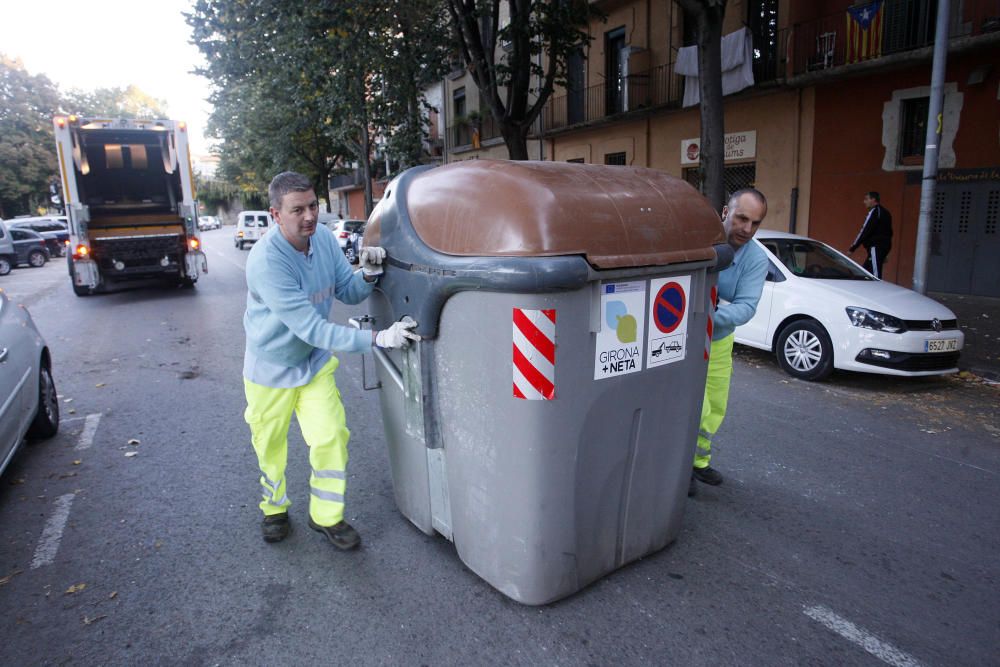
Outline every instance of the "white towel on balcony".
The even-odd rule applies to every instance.
[[[721,45],[721,62],[723,95],[730,95],[754,84],[753,72],[752,35],[749,29],[743,28],[723,37]],[[685,77],[685,84],[683,102],[684,107],[696,105],[700,102],[700,91],[697,46],[690,46],[679,49],[674,72]]]

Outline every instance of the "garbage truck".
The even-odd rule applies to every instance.
[[[63,200],[69,228],[68,268],[74,292],[82,297],[121,282],[162,279],[190,289],[208,268],[197,225],[197,205],[189,154],[187,126],[183,121],[92,118],[75,115],[58,115],[53,118]]]

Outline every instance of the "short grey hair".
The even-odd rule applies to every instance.
[[[308,177],[302,174],[290,171],[286,171],[275,176],[270,183],[268,189],[269,204],[272,208],[280,210],[283,196],[291,192],[306,192],[315,190],[313,184]]]
[[[743,188],[738,190],[731,195],[727,203],[727,208],[732,209],[739,198],[745,194],[749,194],[758,200],[767,209],[767,201],[765,197],[761,192],[754,188],[749,187],[747,188]]]

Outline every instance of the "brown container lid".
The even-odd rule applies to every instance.
[[[715,259],[712,245],[726,241],[721,221],[707,200],[686,182],[659,171],[646,168],[529,161],[470,160],[428,170],[416,176],[405,194],[408,212],[414,231],[427,246],[442,253],[460,256],[539,256],[584,255],[592,266],[605,269],[669,264]]]

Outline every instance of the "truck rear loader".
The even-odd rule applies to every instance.
[[[200,275],[207,272],[207,261],[201,246],[186,123],[168,120],[100,119],[61,115],[53,118],[63,197],[70,233],[68,258],[69,272],[75,294],[81,297],[120,282],[158,278],[192,288]]]

